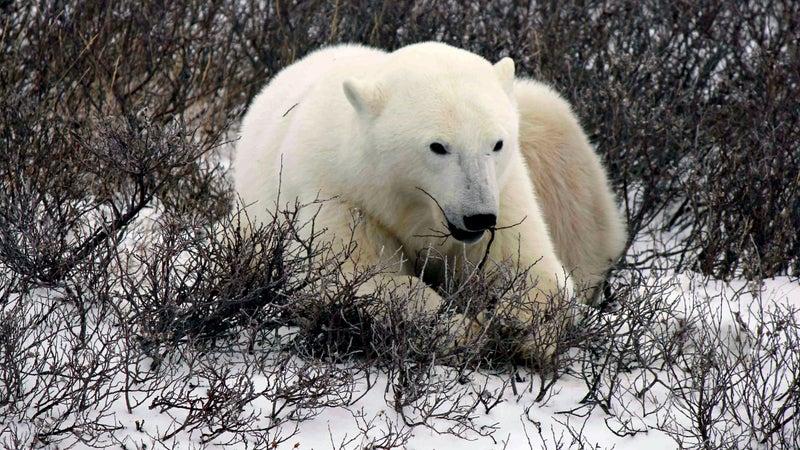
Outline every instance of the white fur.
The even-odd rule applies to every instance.
[[[624,222],[617,208],[599,157],[590,145],[569,104],[548,86],[526,79],[516,79],[515,90],[520,118],[520,147],[528,165],[539,203],[558,257],[578,284],[591,289],[604,279],[607,271],[623,250],[626,239]]]
[[[244,119],[234,167],[234,182],[251,218],[266,222],[276,209],[325,198],[314,225],[338,246],[351,237],[355,212],[361,219],[354,231],[358,249],[349,266],[390,264],[395,278],[418,283],[417,258],[431,250],[460,265],[465,258],[475,265],[485,253],[489,232],[472,244],[430,236],[448,233],[447,221],[460,230],[466,228],[464,217],[477,214],[496,214],[498,230],[490,250],[491,261],[512,260],[525,267],[532,266],[531,276],[539,282],[529,301],[534,304],[573,289],[565,274],[573,271],[580,282],[596,283],[621,251],[624,231],[601,165],[567,104],[551,90],[532,81],[514,80],[514,64],[508,57],[493,65],[477,55],[438,43],[420,43],[390,53],[355,45],[332,47],[312,53],[279,73],[255,99]],[[442,268],[430,263],[424,275],[427,282],[441,277]],[[440,142],[449,152],[445,155],[435,154],[429,145]],[[442,300],[432,290],[427,290],[431,309]],[[498,141],[504,142],[500,151],[492,151]],[[318,210],[307,208],[306,218]]]

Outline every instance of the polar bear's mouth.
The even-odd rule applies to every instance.
[[[453,224],[449,221],[447,221],[448,229],[451,235],[457,240],[461,242],[469,244],[477,242],[483,235],[485,230],[473,231],[464,230],[459,228]]]

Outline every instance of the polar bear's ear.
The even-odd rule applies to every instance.
[[[498,62],[494,64],[494,69],[497,75],[497,76],[507,93],[511,94],[513,90],[514,79],[515,75],[515,63],[510,57],[504,57]]]
[[[348,79],[343,82],[344,92],[348,100],[359,114],[363,114],[372,117],[378,116],[384,104],[384,97],[379,85],[359,80],[352,79]]]

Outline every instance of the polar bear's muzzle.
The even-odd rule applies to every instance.
[[[470,231],[461,229],[457,227],[448,221],[447,223],[450,234],[457,240],[464,243],[471,244],[477,242],[482,236],[485,230],[475,231]]]
[[[447,220],[448,229],[451,235],[456,239],[461,242],[469,244],[477,242],[483,235],[486,230],[492,228],[496,225],[496,216],[493,214],[478,214],[463,217],[463,222],[466,229],[461,228],[455,225],[449,220]]]

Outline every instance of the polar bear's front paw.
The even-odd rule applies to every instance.
[[[543,341],[538,333],[529,333],[519,341],[518,351],[521,358],[532,366],[538,369],[545,370],[554,366],[556,362],[556,357],[561,349],[559,343],[551,339]]]
[[[587,312],[582,308],[575,308],[573,304],[563,308],[557,308],[548,314],[534,315],[531,320],[523,325],[518,321],[514,321],[516,325],[515,332],[518,355],[527,362],[533,366],[543,370],[553,367],[557,362],[558,355],[565,351],[569,345],[570,336]]]
[[[474,320],[462,314],[455,314],[450,318],[448,330],[448,334],[453,348],[458,347],[476,347],[484,332],[484,328],[480,320]]]
[[[568,349],[571,340],[576,327],[587,314],[586,307],[576,307],[571,305],[570,307],[556,312],[545,320],[536,323],[519,341],[519,355],[534,366],[542,370],[546,370],[555,366],[558,362],[558,356]]]
[[[485,313],[481,313],[476,317],[472,317],[461,314],[455,314],[449,317],[447,324],[447,342],[445,346],[441,347],[442,352],[442,356],[446,356],[451,359],[450,363],[457,364],[470,364],[474,363],[484,355],[487,345],[492,338],[488,335],[491,328]]]

